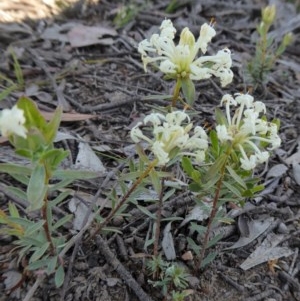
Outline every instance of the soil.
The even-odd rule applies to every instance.
[[[190,276],[188,282],[189,296],[184,300],[259,301],[300,300],[300,256],[298,252],[300,245],[300,138],[300,60],[299,56],[300,28],[299,1],[269,1],[277,5],[277,18],[270,32],[278,44],[285,33],[294,32],[294,41],[276,62],[264,85],[255,88],[245,73],[247,62],[255,54],[256,30],[261,18],[261,8],[267,5],[268,1],[202,1],[150,1],[62,0],[2,0],[0,4],[0,72],[13,82],[17,81],[9,49],[14,50],[24,76],[24,87],[9,94],[0,103],[1,108],[11,107],[23,93],[35,101],[46,117],[60,104],[64,110],[60,132],[74,137],[58,139],[57,145],[71,151],[65,167],[74,165],[80,148],[79,142],[84,141],[91,146],[106,170],[105,175],[89,181],[78,181],[69,187],[77,197],[76,206],[93,202],[99,206],[110,189],[115,186],[121,173],[127,170],[122,163],[128,163],[127,157],[137,158],[129,133],[133,126],[156,107],[170,104],[160,96],[172,94],[173,82],[163,80],[160,73],[152,69],[145,73],[137,47],[138,43],[156,31],[164,18],[170,18],[178,31],[188,26],[197,38],[201,24],[214,20],[217,34],[207,51],[212,54],[225,47],[232,51],[234,82],[222,89],[217,79],[196,82],[196,101],[194,107],[194,123],[213,128],[215,108],[224,94],[252,92],[253,96],[266,104],[269,118],[279,118],[281,122],[280,131],[282,145],[273,155],[266,166],[258,171],[262,183],[267,183],[263,196],[247,200],[244,208],[238,209],[231,225],[220,224],[213,229],[224,236],[209,252],[217,252],[215,260],[198,273],[193,270],[194,261],[181,258],[190,250],[186,239],[190,234],[189,224],[179,228],[180,221],[172,223],[171,234],[175,242],[176,258],[174,262],[185,267]],[[171,300],[170,296],[164,297],[160,288],[154,287],[149,282],[152,278],[144,263],[152,253],[152,246],[144,248],[154,222],[133,205],[128,205],[125,216],[115,217],[108,226],[116,228],[119,232],[101,231],[100,235],[91,237],[98,225],[95,220],[62,258],[66,274],[64,284],[59,288],[55,287],[53,277],[26,271],[26,258],[17,263],[18,250],[13,243],[14,238],[0,235],[0,300],[96,300],[100,301]],[[167,202],[163,209],[164,216],[185,218],[195,206],[195,200],[185,188],[177,191]],[[287,252],[288,256],[271,256],[244,271],[240,266],[265,240],[270,239],[269,249],[273,238],[278,240],[279,252]],[[19,184],[5,173],[0,173],[0,209],[7,211],[8,201],[14,202],[25,215],[25,207],[5,187]],[[245,229],[253,227],[255,221],[269,222],[268,227],[244,246],[228,249],[243,236]],[[17,156],[7,141],[1,137],[0,162],[27,164]],[[54,214],[70,213],[71,197],[59,205]],[[63,230],[69,240],[79,232],[73,224]],[[157,208],[142,197],[138,202],[154,214]],[[174,173],[180,181],[186,181],[178,165]],[[0,78],[0,93],[6,89],[8,82]],[[178,3],[177,8],[166,12],[170,2]],[[104,216],[109,213],[109,204],[101,211]],[[226,213],[232,212],[231,206],[225,206]],[[164,256],[161,244],[158,251]],[[168,223],[162,222],[162,231]],[[206,224],[205,219],[198,224]],[[11,276],[11,284],[6,280]]]

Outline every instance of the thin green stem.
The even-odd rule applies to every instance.
[[[176,107],[176,104],[180,94],[181,84],[181,80],[179,79],[177,79],[173,94],[172,101],[172,107]]]
[[[133,184],[127,192],[115,207],[116,208],[112,209],[108,216],[106,217],[104,221],[100,223],[90,238],[92,238],[102,230],[111,220],[115,215],[118,210],[123,206],[129,197],[141,183],[143,179],[147,177],[153,168],[157,165],[158,161],[156,158],[147,168],[143,173]]]
[[[163,177],[161,180],[161,189],[159,197],[158,208],[156,214],[156,222],[155,220],[156,225],[154,241],[153,254],[154,256],[158,256],[158,247],[159,243],[160,229],[162,212],[163,200],[164,182],[165,179]]]
[[[227,160],[229,153],[227,153],[227,155],[226,159],[223,164],[220,171],[220,177],[217,183],[214,197],[212,207],[212,211],[211,211],[207,226],[202,246],[201,252],[197,259],[196,268],[195,270],[198,271],[200,270],[205,254],[209,240],[209,237],[213,223],[214,220],[218,209],[218,201],[220,196],[220,192],[222,187],[225,171]]]
[[[44,203],[42,209],[41,208],[42,217],[45,221],[44,225],[43,226],[47,240],[48,240],[50,247],[50,251],[51,255],[55,255],[55,247],[52,238],[51,232],[49,228],[49,225],[53,222],[48,220],[48,215],[47,213],[49,204],[48,199],[48,195],[47,191],[46,194],[44,198]],[[47,165],[48,164],[44,163],[44,167],[46,172],[45,180],[45,184],[48,188],[50,178],[51,178],[49,171],[48,173]]]

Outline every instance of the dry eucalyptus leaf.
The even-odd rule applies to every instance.
[[[298,185],[300,185],[300,164],[298,164],[295,162],[294,161],[292,165],[293,171],[293,175],[295,180]]]
[[[171,231],[171,226],[172,222],[169,222],[166,226],[163,232],[162,247],[167,260],[172,260],[176,259],[176,254],[175,250],[173,237]]]
[[[109,45],[113,44],[113,39],[111,38],[101,38],[105,35],[106,36],[115,36],[118,34],[117,33],[114,29],[110,28],[106,28],[102,26],[85,26],[80,24],[73,27],[68,33],[68,38],[70,43],[73,48],[77,47],[81,47],[99,44],[105,45]]]
[[[249,231],[249,235],[247,236],[241,236],[237,242],[232,246],[228,248],[226,248],[226,250],[240,248],[250,243],[259,236],[267,230],[273,221],[274,220],[273,216],[268,218],[261,218],[263,219],[249,221],[248,226]]]
[[[185,218],[181,223],[179,226],[179,228],[184,226],[185,225],[189,222],[193,220],[200,221],[202,221],[208,218],[210,214],[211,210],[211,207],[208,205],[203,205],[199,206],[195,206],[191,211]]]
[[[293,162],[298,163],[300,164],[300,147],[299,136],[298,138],[298,143],[297,152],[293,154],[289,157],[285,159],[285,163],[289,165],[293,164]]]
[[[80,169],[86,169],[88,170],[97,172],[104,175],[106,172],[106,170],[98,156],[97,156],[89,145],[88,143],[79,142],[79,151],[76,159],[75,168]]]
[[[4,283],[6,290],[8,290],[8,291],[14,287],[20,282],[22,278],[22,274],[19,272],[15,270],[10,270],[8,271],[3,273]]]
[[[270,233],[258,248],[239,266],[244,270],[247,270],[257,265],[267,261],[289,256],[293,254],[293,252],[290,248],[286,247],[277,247],[278,244],[283,240],[284,236],[285,235],[277,235],[273,233]]]
[[[288,167],[286,165],[282,164],[278,164],[269,169],[269,170],[266,176],[266,179],[281,177],[285,174],[288,169]]]
[[[73,229],[76,230],[80,231],[83,227],[85,225],[83,222],[88,210],[88,206],[79,200],[75,198],[72,198],[69,202],[68,206],[71,213],[72,212],[73,213],[75,217],[73,221]],[[92,218],[90,215],[89,219]]]

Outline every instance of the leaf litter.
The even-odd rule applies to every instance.
[[[147,113],[155,101],[162,102],[164,98],[150,97],[159,93],[170,94],[171,87],[161,81],[150,72],[145,74],[136,50],[137,42],[145,38],[150,29],[158,26],[166,15],[164,10],[168,1],[153,1],[151,9],[139,12],[137,16],[123,28],[116,30],[111,17],[121,4],[117,1],[81,1],[67,13],[46,21],[41,19],[34,26],[32,20],[15,23],[4,23],[15,14],[9,11],[6,0],[1,2],[0,46],[4,49],[10,47],[35,49],[46,65],[48,76],[40,67],[36,68],[36,60],[25,51],[20,52],[19,60],[25,75],[25,92],[33,98],[49,119],[56,106],[55,95],[49,74],[56,82],[72,111],[63,113],[62,133],[58,134],[57,143],[64,143],[71,151],[74,165],[78,168],[95,169],[104,176],[116,166],[110,160],[98,154],[94,145],[101,145],[100,151],[117,150],[120,155],[134,156],[135,151],[128,135],[130,125]],[[295,283],[299,283],[299,274],[288,273],[293,265],[291,258],[298,246],[297,239],[287,239],[299,230],[299,150],[295,146],[300,134],[299,77],[299,15],[291,4],[284,1],[275,1],[279,7],[280,17],[273,30],[273,35],[278,37],[292,29],[297,40],[280,59],[274,73],[270,73],[270,82],[266,95],[255,95],[265,101],[267,106],[273,109],[272,114],[281,119],[281,136],[283,144],[278,156],[271,159],[262,180],[267,186],[259,197],[259,201],[247,200],[245,207],[238,209],[228,232],[213,250],[219,254],[214,263],[200,275],[200,284],[192,296],[193,300],[225,300],[260,300],[253,293],[257,288],[254,273],[261,278],[259,290],[271,290],[274,285],[282,291],[279,300],[292,300],[291,293],[277,275],[268,276],[264,268],[267,261],[279,259],[277,264]],[[230,92],[243,91],[246,84],[242,68],[246,58],[252,57],[255,38],[254,32],[262,3],[247,1],[236,3],[232,1],[220,2],[191,1],[169,15],[181,27],[188,26],[197,33],[200,25],[212,16],[216,17],[216,29],[221,38],[215,42],[232,49],[237,78],[234,84],[228,88]],[[68,299],[79,300],[85,296],[103,301],[108,300],[136,300],[135,295],[119,280],[123,277],[107,265],[112,263],[102,254],[95,245],[82,243],[80,251],[75,259],[78,264],[83,256],[88,268],[80,271],[74,266],[69,285]],[[164,207],[170,216],[183,220],[162,223],[163,230],[161,245],[168,259],[176,261],[182,256],[189,262],[193,257],[191,248],[185,239],[189,234],[189,223],[193,221],[205,226],[208,214],[195,205],[195,200],[182,189]],[[145,281],[148,275],[144,272],[143,263],[146,256],[144,247],[146,234],[152,225],[141,211],[138,215],[126,216],[114,221],[122,232],[123,246],[132,260],[120,261],[149,293],[154,300],[163,299]],[[58,208],[60,213],[71,211],[76,218],[72,230],[80,231],[85,213],[103,180],[73,187],[67,207]],[[196,108],[200,112],[197,123],[210,118],[216,101],[225,91],[218,91],[208,82],[201,86]],[[15,15],[21,20],[20,16],[45,16],[46,8],[45,1],[37,1],[35,9],[26,9],[33,5],[25,0],[16,0],[13,4],[24,8]],[[136,201],[154,215],[156,194],[150,190],[141,192]],[[9,56],[1,56],[0,61],[0,72],[14,79]],[[13,162],[18,159],[3,148],[1,155],[3,161]],[[112,238],[109,244],[115,252],[114,257],[119,258],[120,243]],[[46,279],[43,289],[51,289],[53,300],[59,300],[59,294]],[[106,284],[95,273],[94,268],[99,268],[106,278],[112,280]],[[28,290],[26,285],[18,289],[21,300]],[[8,100],[11,104],[22,91],[15,91]],[[57,10],[52,2],[48,7],[48,16]],[[95,203],[100,207],[106,196],[101,194]],[[275,218],[280,220],[279,227],[270,230]],[[231,279],[231,283],[217,276],[222,272]],[[223,228],[222,223],[213,229],[214,234],[220,232]],[[243,286],[243,292],[238,294],[233,284]],[[36,294],[37,300],[44,299],[42,290]],[[112,204],[106,203],[103,213],[107,213]],[[290,197],[283,199],[289,189],[293,191]],[[3,250],[1,241],[0,256],[8,255]],[[1,207],[5,208],[6,200],[0,203]],[[115,95],[120,95],[120,101],[115,100]],[[89,137],[85,143],[81,137]],[[283,213],[285,209],[290,211],[288,215]],[[245,261],[245,252],[250,253]],[[4,176],[0,182],[7,182]],[[10,269],[4,263],[3,269]],[[179,183],[181,178],[173,181]],[[15,276],[19,276],[20,268]]]

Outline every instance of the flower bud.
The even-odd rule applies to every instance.
[[[194,47],[195,43],[195,38],[193,34],[191,32],[186,26],[182,31],[180,37],[179,45],[188,45],[190,49],[191,48]]]
[[[283,39],[282,44],[286,47],[292,43],[293,39],[293,35],[292,33],[288,33],[284,35]]]
[[[266,24],[270,25],[274,22],[276,14],[276,7],[275,5],[271,5],[269,6],[268,6],[263,9],[262,10],[262,19]]]

